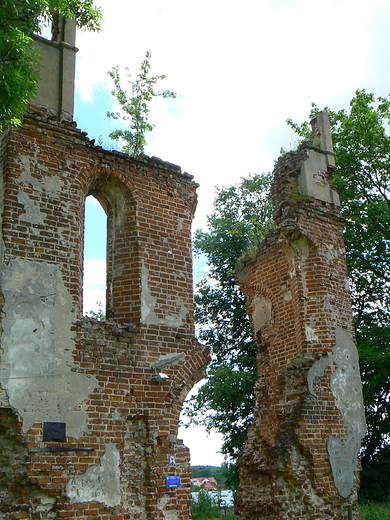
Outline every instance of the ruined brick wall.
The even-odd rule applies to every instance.
[[[26,518],[97,518],[105,520],[143,519],[185,520],[189,518],[189,451],[177,438],[178,422],[182,403],[189,390],[203,376],[208,354],[194,339],[190,227],[196,203],[196,184],[175,165],[144,156],[134,160],[122,153],[103,150],[92,142],[69,121],[60,121],[42,108],[31,106],[22,127],[6,131],[2,137],[1,174],[1,216],[2,220],[1,257],[2,334],[1,338],[0,385],[2,466],[0,472],[0,517],[5,520]],[[93,194],[105,208],[108,220],[107,281],[107,321],[100,322],[82,316],[83,239],[84,201],[87,194]],[[59,441],[43,441],[43,423],[61,423],[66,425],[66,438]],[[165,488],[166,476],[181,476],[180,488]],[[169,377],[160,379],[160,371]]]
[[[340,216],[337,194],[328,179],[334,163],[326,114],[320,114],[313,123],[318,143],[305,143],[299,149],[280,158],[276,165],[273,191],[276,227],[259,246],[257,251],[243,259],[237,270],[240,286],[247,298],[247,308],[258,347],[258,380],[255,387],[256,401],[254,420],[239,460],[240,484],[236,499],[236,509],[239,519],[346,519],[356,518],[356,499],[358,480],[358,453],[365,426],[357,350],[355,343],[343,238],[343,222]]]

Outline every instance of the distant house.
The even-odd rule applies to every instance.
[[[196,478],[191,478],[191,484],[192,484],[194,488],[202,488],[206,490],[214,490],[218,489],[218,484],[215,478],[213,477],[194,477]]]

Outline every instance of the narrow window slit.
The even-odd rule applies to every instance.
[[[107,253],[107,215],[98,199],[91,195],[86,197],[84,209],[84,246],[83,257],[84,261],[83,284],[83,314],[92,317],[99,319],[104,319],[106,314],[106,291],[107,269],[106,257]]]

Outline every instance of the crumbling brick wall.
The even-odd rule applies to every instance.
[[[273,192],[276,227],[259,246],[256,252],[247,255],[237,268],[238,281],[247,298],[247,309],[258,347],[258,380],[255,386],[256,402],[254,421],[239,459],[240,484],[236,499],[236,511],[239,519],[267,520],[298,519],[356,519],[356,499],[358,480],[358,453],[365,426],[357,350],[355,343],[343,238],[343,221],[340,215],[338,196],[328,177],[334,166],[333,153],[327,116],[321,112],[313,122],[314,142],[305,143],[295,152],[291,152],[280,158],[275,167]]]
[[[175,165],[144,156],[134,159],[122,153],[106,151],[89,140],[71,121],[53,117],[50,111],[31,105],[23,125],[2,134],[1,181],[1,267],[2,325],[0,371],[0,442],[4,447],[0,480],[0,517],[5,520],[28,518],[98,518],[104,520],[145,519],[184,520],[189,518],[190,480],[189,451],[177,437],[179,415],[185,395],[203,375],[209,354],[194,339],[191,241],[190,228],[196,201],[196,183]],[[106,209],[108,222],[107,259],[107,320],[100,322],[82,316],[83,243],[84,201],[92,193]],[[57,427],[66,427],[66,436],[44,441],[43,427]],[[166,488],[166,476],[179,476],[182,482],[178,488]]]

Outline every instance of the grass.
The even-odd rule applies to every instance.
[[[232,508],[227,508],[219,507],[216,499],[206,491],[202,490],[198,492],[198,499],[192,501],[191,508],[192,516],[193,520],[235,520],[235,517],[233,513]]]
[[[390,504],[385,503],[381,503],[367,502],[369,503],[364,503],[359,506],[359,520],[390,520]]]
[[[197,501],[192,503],[192,514],[194,520],[234,520],[235,518],[232,508],[230,508],[225,511],[223,508],[219,508],[214,499],[205,491],[200,493]],[[359,520],[390,520],[390,504],[384,503],[367,502],[359,505]]]

